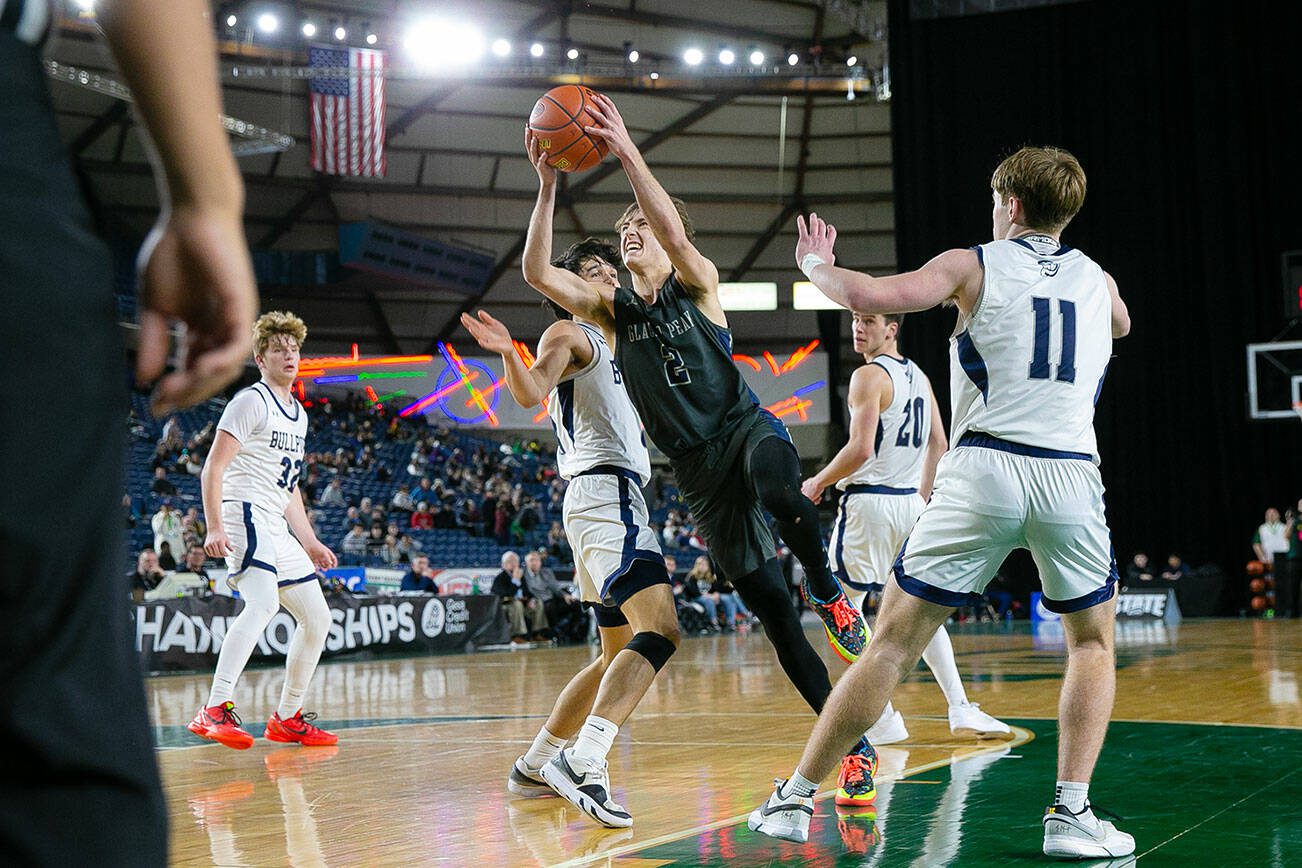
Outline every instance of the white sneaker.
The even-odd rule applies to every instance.
[[[884,713],[865,734],[869,742],[876,747],[901,742],[907,740],[909,735],[902,716],[898,710],[893,709],[890,713]]]
[[[1124,857],[1133,854],[1135,846],[1134,837],[1116,829],[1112,823],[1098,819],[1088,805],[1079,813],[1073,813],[1062,804],[1049,806],[1043,819],[1044,829],[1043,851],[1045,855],[1066,859]]]
[[[954,735],[981,738],[1012,738],[1010,726],[980,710],[979,704],[967,702],[962,704],[949,706],[948,715],[951,731]]]
[[[575,756],[572,748],[565,748],[540,770],[542,778],[559,795],[577,807],[601,825],[611,828],[630,828],[633,823],[632,817],[624,808],[613,802],[610,796],[607,764],[604,759],[594,759]]]
[[[809,797],[801,797],[794,794],[781,795],[782,786],[787,782],[776,779],[774,791],[762,806],[751,812],[748,821],[749,829],[771,837],[802,843],[807,842],[809,826],[813,813],[813,799]]]
[[[520,756],[514,763],[508,777],[507,788],[512,794],[526,798],[532,798],[557,795],[542,778],[540,769],[532,769],[524,762],[524,756]]]

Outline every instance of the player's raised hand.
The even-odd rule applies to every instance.
[[[797,216],[798,239],[795,256],[799,268],[805,256],[812,253],[820,257],[827,265],[835,264],[835,256],[833,249],[836,238],[836,228],[819,217],[816,213],[810,213],[807,225],[803,217]]]
[[[526,126],[525,131],[525,145],[528,156],[536,171],[542,184],[554,184],[557,178],[557,171],[547,163],[548,153],[542,149],[535,133]]]
[[[209,557],[218,558],[229,556],[233,551],[227,534],[222,529],[214,529],[210,527],[206,536],[204,544],[204,551]]]
[[[304,546],[305,551],[314,566],[323,571],[336,567],[338,562],[336,556],[330,548],[320,541],[316,540]]]
[[[143,245],[139,258],[141,311],[136,377],[142,384],[156,380],[152,410],[156,416],[207,399],[233,380],[242,370],[251,352],[252,327],[257,307],[257,292],[240,213],[184,205],[173,208],[165,222],[159,222]],[[182,326],[176,348],[176,370],[163,376],[170,349],[170,328],[175,321]]]
[[[824,486],[818,483],[813,476],[803,482],[801,486],[801,493],[815,504],[821,502]]]
[[[619,112],[614,103],[603,94],[594,93],[591,104],[587,105],[587,111],[597,123],[584,127],[585,131],[605,141],[610,150],[618,158],[622,159],[637,152],[637,148],[631,137]]]
[[[494,318],[482,309],[477,312],[477,319],[464,312],[461,316],[461,322],[483,349],[500,354],[508,354],[515,351],[511,335],[504,324]]]

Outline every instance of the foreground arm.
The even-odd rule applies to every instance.
[[[939,407],[935,399],[934,392],[929,387],[932,408],[930,430],[919,493],[924,500],[929,500],[933,489],[937,466],[939,461],[948,448],[948,443]]]
[[[586,366],[592,360],[592,347],[580,328],[571,322],[556,322],[545,331],[539,343],[537,357],[532,367],[526,367],[515,348],[511,335],[503,324],[481,309],[477,318],[462,313],[461,321],[483,349],[500,354],[503,361],[505,381],[512,397],[521,407],[530,408],[538,405],[565,376]]]
[[[302,546],[312,562],[317,568],[323,571],[337,566],[337,559],[332,550],[318,539],[309,522],[300,494],[296,492],[292,492],[284,514],[291,531]]]
[[[219,118],[221,108],[216,52],[208,4],[199,0],[173,0],[162,15],[159,4],[150,0],[115,0],[104,5],[98,16],[118,63],[132,91],[136,111],[149,133],[162,208],[159,219],[140,251],[140,335],[136,375],[143,383],[161,377],[168,357],[170,322],[180,319],[186,326],[178,345],[178,369],[158,380],[153,409],[155,415],[207,398],[236,377],[249,354],[257,295],[242,223],[244,186]]]
[[[867,365],[857,369],[851,377],[847,400],[852,411],[848,441],[826,466],[802,485],[802,493],[817,504],[821,499],[823,490],[829,485],[833,485],[859,468],[872,456],[875,435],[882,407],[888,406],[893,396],[893,388],[888,374],[877,365]]]

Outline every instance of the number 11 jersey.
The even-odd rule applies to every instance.
[[[982,433],[1027,446],[1085,455],[1098,463],[1097,446],[1093,423],[1094,411],[1112,349],[1111,299],[1103,269],[1087,256],[1047,235],[1031,235],[979,245],[976,249],[984,269],[983,289],[972,313],[960,318],[951,342],[952,442],[957,445],[965,433]]]
[[[259,382],[236,394],[226,406],[217,425],[218,430],[227,432],[239,440],[241,447],[223,474],[222,495],[224,501],[243,501],[277,515],[284,514],[291,495],[295,493],[303,463],[307,418],[305,410],[291,395],[288,406],[281,403],[265,382]]]

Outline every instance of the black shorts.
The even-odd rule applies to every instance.
[[[765,440],[775,437],[792,444],[785,425],[768,411],[757,406],[754,413],[744,419],[729,433],[706,443],[671,462],[680,493],[708,546],[710,555],[725,577],[735,580],[757,569],[776,554],[776,543],[768,527],[749,466],[752,453]]]
[[[0,341],[16,383],[50,383],[50,394],[34,401],[23,389],[7,389],[0,398],[7,424],[0,426],[0,489],[10,495],[0,500],[0,584],[5,622],[0,639],[0,739],[10,757],[0,767],[0,850],[6,863],[35,864],[162,865],[166,861],[167,824],[131,624],[122,541],[123,461],[127,406],[125,357],[117,326],[109,254],[90,230],[90,221],[59,142],[39,53],[0,27],[0,129],[0,293],[7,311],[0,321]]]

